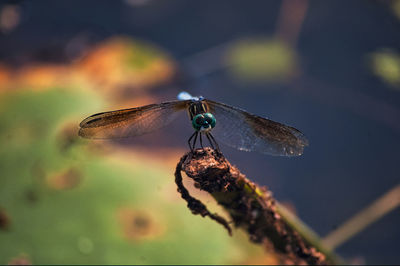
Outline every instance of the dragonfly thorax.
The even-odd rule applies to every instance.
[[[207,132],[214,128],[216,124],[216,120],[214,116],[210,113],[205,113],[201,114],[198,114],[194,116],[192,120],[192,124],[193,128],[197,131],[203,132]]]
[[[191,121],[196,115],[201,114],[208,113],[208,107],[203,101],[199,100],[192,100],[188,107],[188,111]]]

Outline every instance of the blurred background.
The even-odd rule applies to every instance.
[[[237,230],[231,239],[222,227],[209,219],[193,216],[177,193],[173,174],[179,158],[188,150],[187,141],[193,130],[186,114],[165,129],[140,137],[118,141],[90,141],[77,137],[79,121],[94,113],[173,100],[181,90],[242,108],[248,111],[295,127],[304,132],[310,143],[302,156],[294,158],[279,157],[243,152],[221,145],[224,155],[253,181],[270,189],[278,200],[287,206],[322,237],[343,258],[354,264],[399,264],[400,214],[399,209],[400,87],[400,1],[305,1],[185,1],[123,0],[57,1],[1,0],[0,8],[0,264],[30,263],[37,264],[229,264],[272,264],[277,262],[273,254],[249,242],[246,235]],[[350,228],[366,229],[359,232],[340,230],[345,222],[365,208],[363,219],[350,223]],[[205,201],[211,210],[224,213],[210,198],[192,188],[191,193]]]

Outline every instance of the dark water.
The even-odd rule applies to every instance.
[[[400,45],[400,20],[394,16],[386,1],[310,1],[307,13],[297,44],[297,51],[300,56],[302,74],[298,81],[279,85],[274,84],[251,85],[238,82],[223,69],[196,78],[196,61],[184,61],[188,56],[226,42],[255,35],[269,36],[274,35],[281,1],[150,1],[143,5],[131,6],[121,1],[10,1],[19,3],[22,11],[22,21],[14,32],[0,36],[0,55],[2,60],[17,65],[33,59],[44,61],[68,61],[68,56],[60,52],[67,41],[81,33],[92,43],[114,35],[123,34],[153,42],[162,47],[183,64],[182,68],[188,76],[183,85],[193,93],[241,107],[247,110],[296,127],[305,133],[311,142],[301,158],[272,157],[253,153],[243,153],[223,146],[224,154],[246,174],[260,184],[269,186],[279,200],[293,202],[300,217],[320,234],[325,235],[356,212],[399,183],[400,117],[400,90],[391,88],[370,72],[366,59],[368,54],[386,47],[399,51]],[[340,247],[338,252],[346,258],[363,257],[368,264],[379,263],[392,264],[400,262],[399,248],[400,232],[400,212],[395,210]],[[171,139],[159,145],[184,145],[190,130],[170,133]],[[180,88],[174,87],[161,96],[172,98]],[[172,136],[178,132],[184,140]]]

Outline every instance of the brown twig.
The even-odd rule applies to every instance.
[[[225,227],[230,235],[232,235],[232,231],[227,221],[222,217],[216,214],[214,214],[210,213],[204,204],[200,201],[192,197],[184,186],[182,182],[181,170],[182,164],[186,159],[187,158],[187,154],[181,158],[181,159],[177,166],[175,174],[175,181],[178,187],[178,191],[181,195],[182,198],[187,201],[188,205],[188,207],[192,212],[194,215],[199,214],[203,217],[208,216]]]
[[[184,171],[188,177],[192,178],[195,182],[195,186],[200,189],[209,192],[217,201],[221,205],[227,210],[235,226],[246,230],[252,242],[265,244],[268,248],[274,248],[283,264],[303,264],[314,265],[335,264],[334,260],[319,251],[302,237],[286,220],[282,218],[277,208],[276,203],[270,191],[265,188],[261,188],[249,180],[235,167],[230,164],[222,154],[209,148],[195,150],[188,153],[183,156],[177,166],[175,174],[179,192],[188,203],[189,209],[195,214],[201,214],[203,217],[208,216],[220,223],[230,232],[230,228],[226,220],[215,214],[209,212],[204,204],[190,196],[187,190],[183,186],[180,172]]]

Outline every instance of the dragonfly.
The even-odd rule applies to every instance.
[[[219,151],[219,146],[214,136],[222,143],[242,151],[254,151],[266,154],[281,156],[298,156],[303,153],[304,147],[308,145],[308,141],[302,132],[294,128],[250,113],[237,107],[199,97],[194,97],[185,91],[178,94],[177,100],[148,105],[132,108],[99,113],[89,116],[80,123],[79,135],[84,138],[95,139],[113,139],[138,136],[164,128],[177,118],[179,113],[186,110],[194,130],[187,143],[192,152],[195,148],[198,136],[201,147],[203,147],[202,136],[207,138],[212,148]]]

